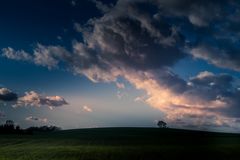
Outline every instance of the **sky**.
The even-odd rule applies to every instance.
[[[35,0],[9,0],[0,2],[0,74],[0,123],[10,119],[24,128],[31,126],[55,125],[64,129],[102,127],[155,127],[158,120],[165,120],[169,127],[226,132],[240,132],[240,126],[240,26],[240,2],[232,0],[179,0],[79,0]]]

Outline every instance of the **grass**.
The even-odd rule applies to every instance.
[[[188,131],[184,130],[170,129],[146,128],[100,128],[98,129],[88,129],[70,130],[47,133],[37,133],[33,135],[0,135],[0,160],[128,160],[128,159],[132,160],[136,159],[140,160],[175,159],[194,159],[198,158],[205,159],[239,159],[240,153],[240,135],[236,134],[213,133],[209,132]]]

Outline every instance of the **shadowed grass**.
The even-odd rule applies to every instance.
[[[167,159],[194,159],[198,158],[207,159],[211,158],[216,159],[233,159],[240,156],[240,136],[236,134],[227,134],[203,132],[195,132],[183,130],[167,129],[141,128],[103,128],[101,129],[93,129],[71,130],[48,133],[37,133],[33,135],[0,135],[0,160],[118,160],[135,159],[144,160]]]

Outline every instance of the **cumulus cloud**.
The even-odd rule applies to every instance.
[[[37,107],[46,106],[50,108],[51,110],[54,107],[59,107],[68,104],[64,98],[59,96],[44,96],[35,92],[36,91],[29,91],[31,92],[26,92],[24,96],[19,98],[17,102],[14,106],[14,107],[27,106],[32,106]]]
[[[82,107],[83,111],[88,112],[93,112],[92,108],[86,105],[85,105]]]
[[[48,123],[48,119],[46,118],[41,118],[30,116],[25,118],[26,121],[39,122],[44,123]]]
[[[0,100],[3,101],[13,101],[17,100],[18,97],[16,93],[12,92],[10,89],[4,88],[0,88]]]
[[[195,58],[202,59],[218,67],[233,69],[239,71],[240,66],[239,45],[239,37],[240,33],[238,21],[236,21],[238,13],[237,10],[239,6],[237,2],[216,0],[209,1],[205,0],[197,0],[193,1],[185,0],[181,1],[177,0],[131,0],[118,0],[114,6],[108,7],[99,1],[95,1],[98,8],[103,11],[102,17],[90,19],[87,23],[83,24],[75,23],[75,27],[76,31],[81,33],[83,41],[75,41],[72,46],[72,51],[67,51],[63,46],[46,46],[38,44],[36,48],[33,49],[33,53],[27,53],[21,50],[17,51],[11,48],[6,48],[2,50],[4,56],[11,59],[29,61],[39,65],[47,67],[50,69],[58,66],[60,62],[66,63],[67,68],[76,74],[82,74],[86,76],[91,80],[95,82],[115,82],[120,89],[124,87],[117,82],[118,77],[123,77],[138,89],[146,91],[147,95],[140,99],[165,113],[167,119],[176,122],[186,123],[190,120],[195,119],[194,124],[223,125],[233,122],[235,118],[239,116],[236,105],[240,103],[237,99],[239,95],[239,89],[234,85],[235,77],[225,74],[216,74],[205,71],[187,80],[183,79],[171,71],[170,67],[178,61],[189,55]],[[56,103],[59,105],[66,103],[64,99],[58,98],[49,98],[41,96],[34,92],[29,92],[17,102],[29,105],[45,105],[50,106]],[[228,11],[230,7],[232,11]]]

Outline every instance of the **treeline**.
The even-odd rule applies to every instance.
[[[0,125],[0,134],[33,134],[35,132],[49,132],[58,131],[62,129],[60,127],[52,126],[45,126],[35,127],[31,127],[24,129],[22,129],[19,125],[15,125],[14,123],[15,122],[11,120],[7,120],[5,124]]]

